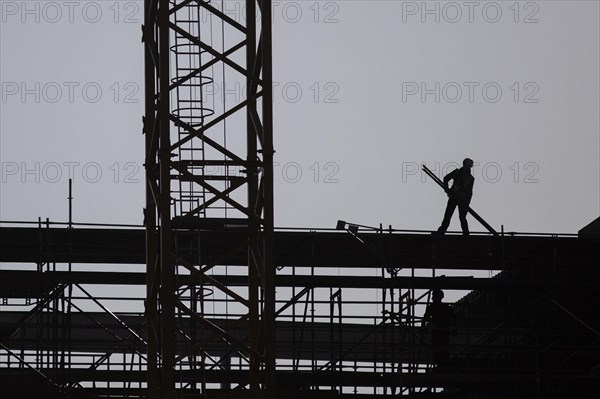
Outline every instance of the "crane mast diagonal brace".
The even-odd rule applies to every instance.
[[[497,231],[491,226],[478,214],[470,207],[468,207],[468,212],[478,221],[491,233],[495,235],[498,235]],[[443,189],[447,192],[447,190],[442,180],[433,173],[426,165],[422,165],[422,169],[427,175],[431,177],[433,181],[439,185]]]
[[[201,224],[198,209],[207,210],[219,200],[235,205],[237,211],[247,219],[248,283],[247,298],[240,298],[240,304],[246,307],[249,323],[248,340],[243,342],[233,339],[227,345],[248,355],[248,377],[237,388],[246,391],[251,398],[275,398],[275,291],[273,193],[272,27],[272,6],[270,0],[245,0],[246,21],[235,21],[205,0],[144,0],[143,40],[145,51],[145,114],[143,121],[145,144],[146,204],[144,211],[144,224],[146,228],[146,294],[145,309],[148,336],[147,357],[147,398],[168,399],[179,397],[177,373],[186,369],[181,363],[183,349],[175,341],[181,334],[176,325],[176,316],[204,320],[202,312],[193,310],[192,302],[184,303],[177,291],[176,273],[184,258],[177,253],[175,217],[195,218]],[[183,121],[171,104],[173,92],[195,76],[204,84],[201,74],[217,64],[229,69],[246,82],[246,99],[228,110],[202,117],[200,124]],[[230,49],[217,50],[211,43],[204,43],[199,31],[186,31],[186,26],[177,26],[177,13],[186,8],[206,9],[220,23],[243,35]],[[234,163],[245,168],[245,176],[224,176],[220,185],[215,184],[215,176],[209,176],[193,168],[194,162],[182,158],[180,148],[188,143],[186,149],[200,141],[221,154],[199,162],[225,168]],[[245,148],[229,149],[209,138],[208,130],[241,113],[246,115]],[[186,211],[173,207],[173,199],[177,197],[178,176],[187,176],[203,192],[209,191],[213,196],[200,196],[200,205]],[[173,59],[174,39],[189,40],[186,49],[197,48],[195,70],[175,83],[173,76],[176,66]],[[230,193],[245,190],[246,203],[240,201],[244,196],[236,195],[233,201]],[[203,113],[203,105],[198,103],[195,112]],[[179,139],[172,132],[175,126],[179,128]],[[184,349],[186,354],[194,350],[192,345]]]

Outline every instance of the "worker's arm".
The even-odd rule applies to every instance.
[[[422,319],[421,327],[423,327],[423,328],[430,322],[431,316],[431,307],[432,306],[428,305]]]
[[[445,191],[448,191],[449,189],[448,184],[450,180],[454,179],[455,176],[458,170],[459,169],[455,169],[455,170],[447,174],[443,179],[444,187]]]
[[[428,307],[421,321],[421,325],[419,330],[419,336],[421,340],[424,340],[425,333],[430,321],[429,307]]]

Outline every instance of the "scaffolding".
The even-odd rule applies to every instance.
[[[597,239],[569,236],[503,235],[445,236],[378,228],[345,230],[276,230],[277,295],[275,304],[276,378],[286,397],[429,397],[585,397],[599,387],[598,370],[600,363],[600,318],[584,292],[595,292],[600,256]],[[148,345],[145,301],[144,232],[141,228],[55,225],[47,221],[36,227],[1,227],[1,325],[0,374],[8,389],[27,397],[86,397],[147,397]],[[174,281],[181,300],[195,303],[195,312],[204,314],[204,321],[190,311],[178,313],[174,351],[178,361],[174,369],[176,397],[246,397],[250,391],[233,389],[247,382],[250,364],[246,351],[238,349],[249,346],[249,321],[240,302],[247,293],[247,257],[237,243],[247,233],[240,228],[219,231],[184,228],[175,232],[175,243],[187,250],[180,252],[189,267],[202,265],[201,259],[223,259],[219,254],[228,253],[227,262],[217,262],[204,274],[193,272],[178,275]],[[421,320],[434,288],[443,289],[457,316],[449,348],[451,368],[443,371],[434,366],[429,333]]]

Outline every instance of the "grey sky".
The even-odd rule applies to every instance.
[[[434,13],[423,13],[423,2],[381,1],[274,1],[274,31],[276,186],[276,225],[292,227],[334,227],[337,218],[372,226],[381,223],[404,229],[435,229],[440,224],[445,202],[443,192],[431,182],[423,180],[415,168],[424,161],[437,173],[468,156],[475,160],[475,192],[472,205],[491,225],[511,231],[548,232],[573,232],[600,215],[599,69],[600,9],[598,1],[497,2],[426,2],[428,10],[439,10],[439,23]],[[71,7],[58,0],[56,10],[46,2],[0,0],[0,79],[2,86],[0,125],[0,160],[2,164],[0,211],[1,220],[34,220],[38,217],[67,220],[67,178],[71,167],[75,178],[75,221],[84,222],[141,223],[144,202],[142,117],[143,109],[143,48],[139,39],[143,2],[122,1],[75,2]],[[228,1],[227,12],[241,20],[242,8]],[[241,90],[229,81],[228,101],[235,101]],[[484,229],[472,220],[473,231]],[[459,227],[455,219],[450,229]]]

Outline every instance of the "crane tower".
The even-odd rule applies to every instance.
[[[273,397],[275,368],[274,345],[273,179],[271,1],[244,0],[245,21],[238,21],[225,13],[220,3],[207,0],[145,0],[145,23],[143,29],[145,48],[145,115],[144,119],[146,187],[145,221],[147,250],[147,290],[146,311],[148,334],[148,398],[172,398],[176,389],[184,387],[178,382],[180,373],[201,372],[211,361],[223,368],[235,358],[248,372],[247,383],[226,388],[251,390],[254,397]],[[202,242],[192,239],[182,242],[175,239],[175,230],[197,231],[206,229],[224,231],[235,229],[246,231],[237,247],[248,253],[247,288],[236,291],[213,281],[210,289],[203,287],[212,269],[226,264],[227,251],[218,259],[204,259],[199,255]],[[228,312],[224,320],[217,320],[218,309],[209,316],[208,307],[218,294],[235,301],[241,309],[233,320]],[[234,104],[214,94],[226,88],[229,82],[243,82],[245,90],[242,100]],[[241,323],[248,325],[247,340],[232,336],[226,326]],[[217,361],[204,348],[211,341],[222,342],[223,354]],[[197,336],[200,325],[212,335]]]

